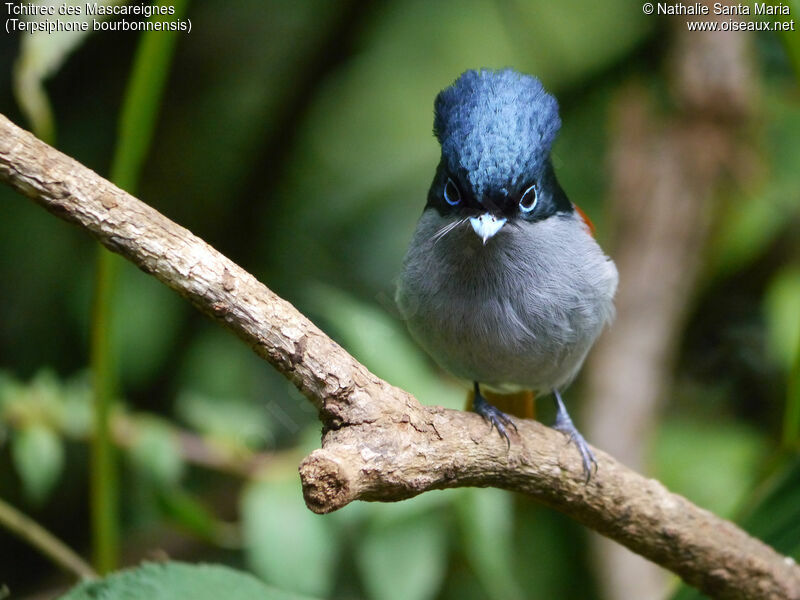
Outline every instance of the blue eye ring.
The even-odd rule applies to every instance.
[[[519,208],[524,213],[529,213],[534,210],[538,202],[538,187],[535,183],[526,189],[519,201]]]
[[[461,198],[460,191],[451,178],[448,178],[446,184],[444,188],[443,196],[446,202],[451,206],[455,206],[461,203]]]

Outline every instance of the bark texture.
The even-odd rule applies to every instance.
[[[493,486],[526,493],[682,576],[688,582],[716,598],[800,600],[800,567],[732,524],[667,491],[659,482],[641,476],[597,450],[599,472],[585,485],[579,454],[563,435],[535,422],[518,420],[511,448],[475,414],[423,406],[413,396],[377,378],[289,304],[196,236],[70,158],[47,146],[0,115],[0,179],[53,213],[87,230],[108,248],[126,257],[192,302],[197,308],[224,324],[290,380],[319,410],[324,432],[322,447],[302,461],[300,472],[306,504],[317,513],[331,512],[355,500],[397,501],[433,489],[463,486]]]

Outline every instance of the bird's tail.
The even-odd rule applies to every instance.
[[[500,410],[505,413],[522,418],[531,419],[535,419],[535,393],[532,391],[524,391],[508,394],[500,394],[481,389],[481,393],[487,401]],[[471,411],[473,407],[474,395],[474,391],[469,391],[467,397],[466,410]]]

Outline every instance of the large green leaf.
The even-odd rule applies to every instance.
[[[333,588],[338,547],[331,521],[308,510],[303,501],[300,488],[295,473],[291,479],[287,478],[276,481],[256,481],[247,488],[242,499],[242,528],[248,563],[254,571],[268,582],[280,588],[307,594],[329,597]]]
[[[511,494],[504,490],[467,488],[459,497],[456,503],[464,544],[463,548],[471,567],[481,583],[489,598],[496,600],[507,600],[522,599],[524,595],[513,574],[514,553],[513,544],[513,534],[514,514]]]
[[[337,337],[346,348],[373,372],[391,383],[409,391],[426,404],[442,405],[451,408],[463,408],[466,394],[456,385],[448,385],[436,372],[404,330],[403,322],[378,306],[361,301],[346,292],[320,284],[309,286],[307,294],[312,310],[326,318],[335,328]]]
[[[436,512],[429,512],[410,518],[391,518],[374,520],[359,541],[356,557],[361,576],[370,598],[377,600],[424,600],[435,597],[442,584],[447,560],[447,522]]]
[[[654,450],[656,477],[669,488],[718,515],[730,517],[755,482],[755,476],[766,455],[766,445],[763,437],[754,429],[737,423],[721,420],[711,427],[704,423],[683,419],[667,421],[661,426]]]
[[[123,389],[131,385],[140,385],[148,380],[168,358],[173,346],[180,314],[184,307],[182,300],[168,288],[153,278],[145,275],[132,265],[118,259],[119,270],[113,300],[111,335],[112,352],[121,362],[120,375]]]
[[[773,547],[777,551],[800,561],[800,454],[788,458],[776,472],[757,488],[750,499],[750,505],[738,521],[744,529]],[[671,600],[699,600],[707,597],[697,590],[686,585],[681,586]]]
[[[166,423],[154,418],[141,418],[137,420],[136,436],[129,450],[129,457],[133,465],[150,481],[160,488],[167,488],[178,483],[183,473],[184,465],[179,441],[173,428]]]
[[[217,327],[208,326],[204,328],[195,338],[192,344],[188,349],[177,374],[179,382],[184,388],[197,391],[208,396],[243,398],[252,395],[256,388],[255,375],[265,365],[252,352],[227,332]]]
[[[745,510],[739,521],[746,530],[771,545],[778,551],[800,560],[800,452],[787,458],[783,463],[755,492],[751,500],[751,506]]]
[[[282,591],[264,584],[251,575],[222,566],[206,564],[194,565],[176,562],[159,564],[147,563],[140,567],[112,574],[101,580],[82,583],[63,596],[61,600],[220,600],[312,600],[309,598]]]
[[[272,440],[274,432],[270,416],[264,405],[265,399],[270,400],[274,391],[263,383],[265,365],[247,348],[227,332],[217,327],[205,326],[203,332],[197,335],[186,352],[177,375],[181,388],[176,401],[175,411],[179,419],[197,431],[227,445],[254,448],[261,447]]]

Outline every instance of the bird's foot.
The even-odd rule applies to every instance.
[[[511,417],[488,402],[479,392],[478,384],[475,382],[475,393],[473,403],[473,411],[484,418],[490,424],[490,428],[493,427],[497,429],[498,433],[505,438],[509,448],[511,444],[508,432],[507,427],[511,427],[517,433],[517,428]]]
[[[557,411],[556,420],[553,428],[563,433],[569,437],[569,441],[573,442],[578,449],[581,455],[584,473],[586,478],[586,484],[591,480],[592,469],[597,470],[598,464],[594,454],[584,438],[577,429],[569,415],[558,391],[553,391],[557,406]]]

